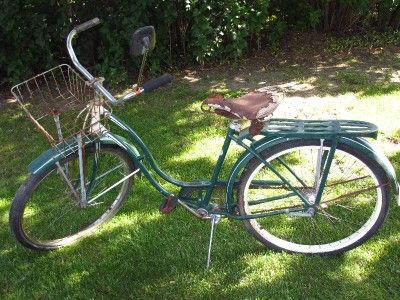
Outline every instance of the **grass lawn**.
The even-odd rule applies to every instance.
[[[338,257],[318,257],[277,253],[265,248],[250,236],[239,221],[222,220],[217,229],[213,252],[213,264],[210,270],[205,269],[210,223],[196,219],[181,208],[166,216],[157,213],[162,197],[143,179],[137,179],[126,203],[116,217],[91,236],[71,246],[53,252],[34,252],[21,247],[11,235],[8,226],[8,211],[15,192],[28,175],[26,166],[47,146],[15,104],[4,101],[0,103],[0,257],[0,299],[105,298],[178,298],[295,299],[302,298],[325,299],[351,298],[362,299],[399,298],[400,286],[400,210],[392,198],[388,218],[376,236],[358,248]],[[172,86],[134,100],[114,111],[137,131],[148,145],[160,166],[175,178],[186,180],[210,177],[215,159],[219,154],[228,122],[221,117],[200,113],[200,101],[207,95],[218,92],[233,96],[246,90],[268,86],[285,91],[286,99],[276,112],[275,117],[360,119],[376,123],[380,129],[380,136],[375,143],[389,156],[400,178],[400,52],[396,49],[326,56],[318,53],[304,60],[304,53],[286,60],[278,54],[272,62],[261,55],[234,65],[223,65],[207,71],[190,70],[176,75],[177,79]],[[226,175],[238,154],[238,148],[234,148],[222,173]]]

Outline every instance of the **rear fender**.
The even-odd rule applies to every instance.
[[[398,205],[400,205],[400,188],[399,183],[397,180],[395,171],[392,164],[382,151],[377,148],[369,143],[365,139],[356,137],[354,138],[342,138],[341,141],[342,142],[353,148],[355,148],[376,161],[382,168],[385,172],[387,176],[390,181],[392,190],[395,193]]]

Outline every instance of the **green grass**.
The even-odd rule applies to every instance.
[[[18,245],[10,233],[7,222],[10,203],[16,191],[28,174],[26,166],[47,146],[19,110],[7,106],[0,110],[0,218],[2,225],[0,231],[0,299],[42,299],[65,298],[92,299],[105,298],[142,299],[167,298],[172,299],[203,298],[256,299],[295,299],[302,298],[325,299],[352,298],[363,299],[398,298],[400,267],[400,226],[399,211],[393,200],[388,218],[376,236],[360,247],[339,257],[330,258],[277,253],[265,248],[249,235],[239,221],[224,220],[218,225],[213,252],[213,265],[210,271],[205,268],[210,223],[196,219],[179,207],[172,215],[163,216],[158,213],[158,207],[163,198],[143,179],[137,180],[128,200],[117,216],[93,235],[71,246],[53,252],[33,252]],[[177,83],[173,87],[138,98],[115,110],[117,114],[135,129],[148,145],[160,166],[177,179],[191,180],[210,177],[213,165],[222,145],[227,123],[223,118],[208,114],[201,114],[199,101],[211,92],[207,89],[193,90],[187,84]],[[375,103],[385,102],[386,97],[398,97],[398,89],[393,92],[375,95],[374,101],[360,97],[356,104],[366,111],[374,111]],[[382,127],[384,136],[398,140],[398,132],[392,123]],[[344,74],[341,84],[364,85],[354,74]],[[238,147],[234,149],[222,171],[225,176],[238,154]],[[399,176],[400,164],[400,152],[391,152],[390,156]],[[241,91],[228,89],[221,91],[233,96]],[[393,100],[387,102],[395,108],[399,103]],[[384,122],[393,122],[394,116]],[[165,184],[172,190],[173,186]]]

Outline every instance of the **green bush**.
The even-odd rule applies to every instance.
[[[173,1],[156,1],[148,0],[134,1],[119,1],[117,6],[105,0],[86,1],[22,0],[3,0],[3,9],[0,13],[0,22],[2,26],[0,33],[0,75],[6,77],[10,83],[14,83],[68,59],[64,43],[67,33],[75,25],[97,16],[104,21],[102,26],[95,30],[81,34],[77,47],[77,51],[83,64],[91,66],[93,71],[117,83],[125,81],[128,73],[137,68],[140,59],[133,60],[129,57],[128,48],[130,36],[136,28],[150,24],[155,26],[157,34],[157,46],[150,60],[150,69],[154,72],[158,72],[162,66],[176,67],[195,62],[203,63],[208,60],[240,57],[248,48],[261,46],[262,31],[267,27],[268,1],[262,0],[249,1],[243,0],[211,1],[183,0]]]
[[[378,1],[372,0],[303,0],[299,1],[285,0],[272,0],[270,6],[270,12],[277,15],[279,19],[286,22],[290,26],[298,28],[313,28],[329,32],[334,31],[339,32],[358,31],[361,29],[368,29],[373,28],[382,30],[388,28],[395,29],[399,29],[400,23],[400,0],[382,0]]]
[[[209,0],[175,0],[171,1],[145,0],[112,2],[105,0],[68,0],[64,1],[48,0],[2,0],[0,15],[0,82],[16,83],[61,62],[70,62],[65,47],[65,36],[74,26],[97,16],[104,21],[98,29],[83,33],[76,44],[78,55],[84,65],[89,66],[94,73],[101,75],[117,84],[126,80],[137,69],[140,59],[130,59],[128,46],[130,37],[136,28],[150,24],[155,26],[157,34],[157,46],[150,60],[150,72],[159,72],[161,68],[177,68],[195,63],[203,64],[208,61],[215,61],[223,59],[235,59],[252,50],[268,47],[276,50],[287,28],[324,30],[345,32],[346,30],[400,28],[400,0],[384,0],[380,1],[368,0],[228,0],[219,1]]]

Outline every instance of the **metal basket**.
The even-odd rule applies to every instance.
[[[25,111],[29,118],[54,148],[58,149],[63,148],[67,145],[77,143],[69,143],[78,137],[87,143],[97,138],[99,134],[104,133],[100,111],[97,112],[93,110],[100,110],[101,106],[104,102],[102,96],[96,91],[75,71],[69,65],[63,64],[38,75],[19,84],[14,86],[11,91],[24,111]],[[91,118],[94,114],[98,118]]]

